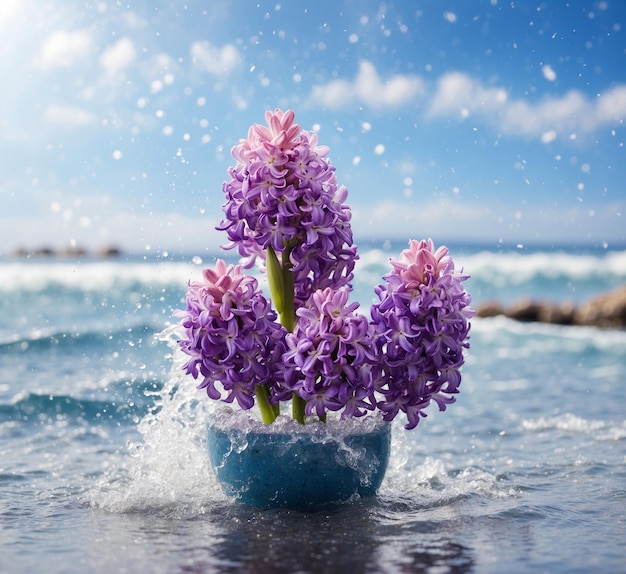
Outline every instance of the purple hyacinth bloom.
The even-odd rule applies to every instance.
[[[425,410],[433,400],[442,411],[453,401],[461,381],[460,368],[464,361],[463,352],[468,346],[470,325],[469,320],[473,315],[470,305],[470,297],[461,283],[469,277],[455,271],[453,262],[445,246],[435,250],[433,242],[412,240],[397,260],[391,260],[393,271],[383,277],[387,283],[375,289],[380,301],[371,307],[372,322],[376,330],[376,346],[380,360],[375,389],[384,397],[377,404],[387,420],[392,420],[401,410],[408,418],[407,429],[414,428],[425,414]]]
[[[243,410],[253,407],[257,385],[266,385],[271,396],[275,394],[281,379],[274,369],[284,350],[284,329],[276,321],[276,314],[258,287],[258,281],[253,277],[242,274],[240,266],[227,265],[223,260],[218,260],[214,269],[204,269],[203,281],[189,282],[186,300],[186,310],[177,312],[187,337],[178,341],[180,349],[191,358],[184,365],[185,371],[196,379],[203,378],[197,388],[205,389],[210,398],[218,400],[223,396],[215,384],[219,383],[226,393],[225,402],[236,400]]]
[[[314,292],[307,305],[297,310],[299,319],[295,331],[286,336],[287,350],[283,356],[285,388],[296,393],[306,401],[306,415],[316,414],[321,417],[325,416],[327,411],[341,411],[342,418],[353,416],[358,417],[374,409],[375,401],[374,397],[373,368],[377,361],[374,346],[374,330],[365,316],[355,313],[358,303],[348,303],[349,292],[347,288],[337,289],[328,288]]]
[[[349,284],[352,279],[356,256],[350,223],[351,213],[345,202],[347,191],[345,187],[337,185],[334,168],[326,158],[328,147],[318,145],[317,135],[302,130],[294,121],[294,112],[278,110],[266,113],[267,126],[252,125],[246,138],[231,150],[236,163],[229,171],[231,179],[222,186],[227,201],[223,206],[224,218],[218,229],[225,231],[230,242],[226,247],[238,249],[240,255],[248,259],[247,265],[252,265],[257,257],[264,261],[267,249],[271,246],[279,256],[284,252],[293,268],[296,289],[295,298],[296,307],[303,306],[314,291],[328,287],[339,288]]]

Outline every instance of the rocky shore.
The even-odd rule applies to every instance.
[[[49,246],[42,246],[35,248],[18,247],[12,253],[12,257],[27,258],[45,258],[66,257],[70,258],[99,257],[107,258],[121,256],[122,250],[115,246],[106,246],[94,252],[89,252],[87,248],[73,246],[63,249],[58,250]]]
[[[531,322],[540,322],[565,325],[594,326],[604,328],[626,328],[626,284],[616,289],[593,298],[577,306],[571,303],[553,303],[524,299],[508,307],[504,306],[497,302],[491,301],[479,305],[477,309],[477,317],[491,317],[501,315],[520,321]]]

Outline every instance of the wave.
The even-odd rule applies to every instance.
[[[473,276],[486,280],[490,277],[505,275],[516,281],[528,281],[537,276],[554,277],[584,278],[590,275],[611,275],[626,278],[626,251],[609,251],[596,254],[577,254],[565,252],[533,252],[535,253],[480,251],[473,253],[451,251],[450,254],[455,261],[457,268],[462,268]],[[366,268],[373,267],[389,268],[389,257],[397,257],[399,253],[378,249],[373,249],[360,254],[359,265]]]
[[[108,292],[120,290],[153,290],[172,287],[184,291],[188,280],[200,279],[203,267],[213,265],[214,257],[205,262],[198,258],[193,261],[122,261],[64,262],[6,261],[0,263],[0,292],[43,292],[56,288],[81,292]],[[456,254],[452,252],[456,265],[471,275],[473,279],[496,286],[513,285],[533,282],[539,279],[573,281],[600,280],[605,283],[626,281],[626,251],[609,251],[596,254],[576,254],[564,252],[502,252],[480,251],[473,253],[463,252]],[[380,249],[368,249],[360,253],[360,259],[357,265],[356,281],[373,287],[390,268],[389,258],[398,256],[399,252]]]
[[[133,324],[129,322],[122,328],[111,328],[112,326],[106,323],[81,325],[84,331],[77,333],[75,329],[61,330],[56,326],[32,329],[24,333],[13,332],[4,334],[0,333],[0,353],[30,352],[37,353],[50,348],[59,350],[77,348],[83,349],[92,348],[100,348],[114,344],[119,344],[120,339],[127,339],[131,333],[134,337],[142,335],[147,338],[154,336],[162,329],[162,325],[156,325],[145,323],[139,323]]]
[[[107,399],[78,397],[66,394],[57,394],[24,393],[9,403],[0,404],[0,423],[9,422],[17,422],[21,425],[34,424],[91,424],[106,425],[135,424],[150,411],[153,405],[152,396],[160,391],[161,384],[151,382],[129,386],[121,383],[119,390],[112,389]]]
[[[595,350],[609,357],[623,358],[623,350],[626,346],[626,330],[610,329],[601,329],[591,326],[560,325],[535,322],[522,322],[503,316],[497,316],[490,318],[483,318],[475,317],[472,321],[471,335],[481,338],[483,342],[493,344],[499,341],[502,346],[508,344],[513,351],[521,346],[539,345],[538,349],[561,351],[567,351],[581,354]]]
[[[75,262],[39,262],[25,261],[0,263],[0,292],[20,292],[43,293],[52,290],[68,290],[78,292],[106,292],[154,289],[175,286],[184,290],[188,279],[200,278],[203,266],[200,260],[196,263],[180,262]]]
[[[532,281],[539,277],[552,279],[561,278],[575,280],[581,280],[593,277],[613,277],[626,280],[626,251],[608,252],[602,255],[559,253],[549,253],[543,252],[526,254],[520,253],[504,253],[482,252],[472,255],[466,255],[458,258],[460,264],[474,276],[478,277],[483,281],[491,280],[495,282],[502,277],[513,283],[519,283]]]
[[[545,432],[559,431],[569,433],[575,435],[588,435],[600,441],[613,441],[626,439],[626,420],[620,423],[616,423],[598,420],[591,420],[569,413],[566,413],[556,416],[522,420],[521,425],[523,430],[527,431],[544,433]]]

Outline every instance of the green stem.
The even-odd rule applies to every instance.
[[[260,411],[263,423],[268,424],[273,423],[278,413],[276,411],[274,407],[270,403],[267,388],[263,385],[256,385],[256,401]]]
[[[266,262],[268,282],[275,308],[279,315],[281,323],[288,332],[293,332],[297,322],[297,317],[295,311],[295,283],[290,256],[292,250],[296,244],[292,242],[285,242],[280,262],[274,249],[270,244],[267,250]],[[260,397],[261,393],[257,386],[257,396],[264,422],[269,424],[279,415],[279,405],[269,406],[267,390],[263,387],[264,399]],[[300,397],[294,393],[292,397],[292,417],[302,425],[305,421],[305,408],[306,402]],[[267,412],[266,408],[273,409],[273,417]]]
[[[295,245],[286,245],[281,257],[284,300],[283,298],[284,308],[281,317],[281,322],[286,329],[291,333],[295,329],[297,318],[295,311],[295,282],[290,259],[290,253]],[[301,424],[305,424],[305,411],[306,401],[295,393],[292,394],[292,415],[295,420]]]
[[[291,270],[292,266],[290,259],[291,248],[286,248],[282,254],[282,272],[284,295],[283,301],[284,307],[281,313],[281,322],[288,332],[293,332],[297,321],[295,311],[295,281],[294,276]]]
[[[267,251],[266,263],[268,280],[270,291],[275,308],[278,313],[282,315],[284,313],[285,305],[285,290],[282,267],[272,246],[270,245]]]
[[[301,424],[305,424],[305,407],[306,403],[304,399],[303,399],[294,392],[292,396],[292,415],[295,420]]]

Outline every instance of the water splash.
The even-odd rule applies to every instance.
[[[179,353],[173,352],[170,372],[160,390],[144,392],[154,401],[153,406],[136,426],[141,440],[129,442],[128,446],[129,454],[119,467],[108,471],[93,493],[92,502],[94,506],[118,513],[126,513],[150,511],[169,514],[193,516],[204,513],[206,505],[224,499],[208,465],[205,441],[206,422],[210,411],[211,401],[205,400],[201,393],[189,381],[182,369],[184,359]],[[175,346],[176,327],[171,327],[160,333],[159,339]]]
[[[185,518],[212,513],[230,503],[221,490],[209,465],[206,442],[206,430],[209,419],[217,420],[226,417],[243,429],[260,428],[269,429],[259,420],[251,419],[248,413],[226,407],[221,403],[209,400],[198,390],[182,368],[186,358],[175,343],[177,329],[176,325],[160,333],[159,339],[168,343],[172,349],[170,370],[161,389],[143,391],[153,402],[152,408],[137,424],[139,439],[129,442],[127,455],[106,471],[88,496],[88,505],[115,513],[146,513]],[[438,508],[472,496],[486,497],[494,500],[517,495],[508,484],[500,484],[499,478],[486,470],[473,467],[450,469],[441,458],[432,455],[422,459],[416,454],[414,438],[422,431],[406,432],[398,420],[393,425],[391,455],[388,471],[380,491],[380,505],[395,512],[399,507]],[[377,417],[340,423],[332,418],[325,424],[300,425],[290,417],[281,415],[270,428],[270,432],[311,433],[318,441],[335,440],[368,426],[373,429],[384,423]],[[346,460],[360,467],[363,463],[359,452],[348,450]]]

